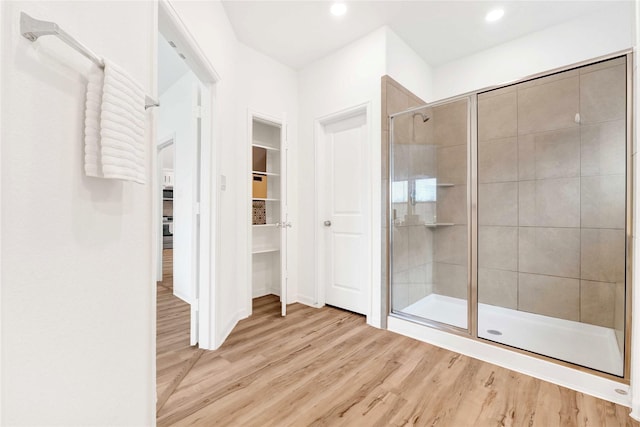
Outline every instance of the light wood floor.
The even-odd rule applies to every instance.
[[[289,305],[287,318],[280,317],[278,297],[270,296],[254,299],[254,316],[240,322],[218,351],[203,351],[189,347],[188,307],[163,287],[158,286],[158,426],[402,426],[409,425],[432,426],[639,426],[628,417],[628,409],[611,403],[395,334],[367,326],[362,316],[328,307],[315,309],[298,304]]]
[[[173,249],[163,249],[163,259],[162,270],[163,276],[162,285],[170,289],[173,289]]]

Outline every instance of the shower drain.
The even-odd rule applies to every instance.
[[[494,335],[498,335],[496,336],[502,335],[502,332],[498,331],[499,330],[490,329],[486,331],[488,333]]]

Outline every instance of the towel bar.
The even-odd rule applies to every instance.
[[[68,34],[54,22],[45,21],[36,19],[21,11],[20,24],[21,34],[31,42],[35,42],[39,37],[43,36],[52,35],[56,36],[61,40],[103,69],[105,65],[102,59],[83,44]],[[145,95],[145,110],[152,107],[158,107],[160,103],[148,95]]]

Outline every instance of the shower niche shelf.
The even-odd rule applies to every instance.
[[[428,228],[447,227],[457,225],[454,223],[413,223],[405,224],[401,223],[399,224],[394,224],[395,227],[409,227],[424,226]]]

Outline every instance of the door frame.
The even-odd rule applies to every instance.
[[[222,106],[218,105],[215,88],[220,77],[187,27],[168,0],[159,0],[157,12],[157,27],[154,36],[156,47],[159,33],[170,38],[186,56],[185,62],[200,81],[204,89],[201,96],[202,107],[200,167],[200,208],[200,226],[197,268],[194,275],[197,279],[198,301],[198,337],[199,347],[205,349],[214,349],[221,344],[216,342],[216,287],[218,280],[217,258],[220,252],[218,235],[220,231],[219,218],[219,207],[220,191],[218,170],[220,171],[218,151],[219,138],[216,134],[219,126],[218,113]],[[158,163],[157,150],[152,150],[152,167]],[[157,231],[159,218],[153,217],[152,227]],[[154,70],[157,77],[157,53],[154,51]],[[157,271],[156,261],[154,257],[152,271]],[[157,198],[158,194],[154,191],[153,198]],[[155,238],[155,245],[159,244]],[[159,184],[155,183],[154,188]]]
[[[325,153],[323,142],[327,134],[326,127],[330,124],[356,116],[364,115],[366,120],[365,125],[367,132],[364,164],[368,165],[369,169],[366,173],[370,185],[367,190],[369,194],[369,228],[366,232],[369,236],[369,244],[368,253],[371,270],[370,283],[365,285],[367,296],[367,303],[366,322],[372,325],[374,308],[372,306],[375,289],[374,282],[373,266],[376,265],[374,257],[375,253],[374,237],[377,230],[374,219],[376,209],[378,209],[374,195],[377,190],[376,180],[371,178],[374,172],[372,165],[374,134],[372,115],[372,102],[366,102],[317,118],[314,122],[314,147],[315,151],[314,174],[314,190],[315,196],[314,205],[314,224],[315,256],[314,264],[315,290],[315,307],[323,307],[326,303],[326,241],[322,219],[326,208],[324,175]]]
[[[253,154],[252,150],[253,138],[253,123],[254,119],[272,124],[280,127],[280,149],[281,153],[286,153],[287,147],[287,128],[286,114],[283,113],[281,117],[277,117],[250,109],[247,109],[247,161],[245,170],[247,178],[246,196],[247,228],[248,226],[246,259],[247,271],[245,290],[246,294],[244,312],[241,317],[244,318],[252,315],[253,286],[252,250],[253,244],[253,227],[252,196],[252,173],[253,167],[252,158]],[[280,221],[285,223],[287,212],[286,205],[284,209],[282,205],[288,203],[287,194],[281,194],[281,202]],[[286,314],[285,308],[288,298],[288,286],[281,286],[282,316]],[[282,249],[280,258],[281,264],[281,281],[286,279],[282,277],[287,273],[283,267],[286,265],[287,249],[286,247],[283,255]],[[281,247],[286,244],[286,229],[281,229]],[[287,178],[286,172],[281,175],[281,193],[286,193],[282,189]],[[287,165],[281,163],[280,167],[282,172],[287,170]]]

